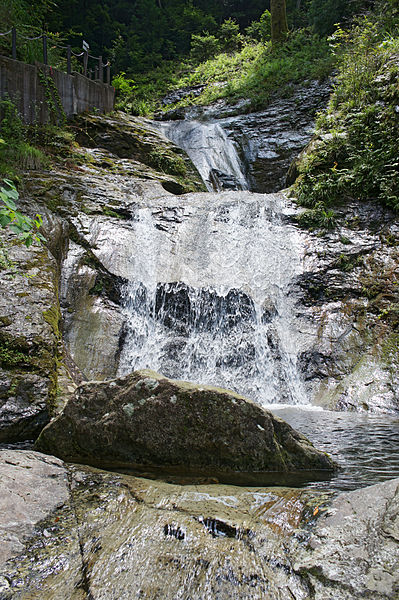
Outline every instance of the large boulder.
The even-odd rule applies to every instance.
[[[311,443],[287,424],[252,402],[232,392],[218,388],[171,380],[149,370],[142,370],[113,381],[82,383],[61,414],[44,429],[35,445],[38,450],[53,454],[67,461],[103,466],[125,466],[133,468],[148,466],[175,468],[215,475],[227,472],[282,472],[306,470],[334,470],[334,464],[327,455],[315,449]]]

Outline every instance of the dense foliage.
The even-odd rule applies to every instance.
[[[335,89],[327,111],[319,116],[317,123],[317,138],[312,151],[308,152],[299,167],[300,172],[296,192],[301,204],[325,213],[326,207],[350,199],[376,199],[399,211],[399,167],[398,144],[399,118],[399,88],[398,84],[399,70],[399,8],[397,0],[379,4],[379,10],[357,19],[352,28],[346,31],[338,28],[332,39],[338,54],[339,66]]]

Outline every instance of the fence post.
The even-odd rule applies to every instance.
[[[17,54],[16,49],[17,51],[16,44],[17,32],[15,27],[12,27],[12,59],[16,60],[17,56]]]
[[[67,47],[67,74],[70,75],[71,73],[71,47],[69,44]]]
[[[47,45],[47,38],[46,34],[43,34],[42,38],[43,44],[43,62],[46,66],[48,64]]]
[[[98,75],[99,67],[96,65],[94,69],[94,79],[97,80],[98,80]]]
[[[109,86],[111,82],[110,66],[109,61],[106,66],[106,81]]]
[[[83,60],[83,75],[86,76],[87,76],[88,57],[88,50],[86,50],[84,51]]]
[[[99,70],[99,78],[102,83],[103,83],[103,65],[102,56],[100,56],[98,60]]]

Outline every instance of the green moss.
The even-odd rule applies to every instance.
[[[121,213],[114,210],[108,207],[104,207],[102,210],[102,213],[107,216],[119,219],[126,219],[126,215],[121,214]]]
[[[61,338],[60,325],[61,316],[60,311],[58,304],[50,307],[50,308],[43,312],[44,319],[51,327],[55,336],[59,339]]]
[[[29,354],[27,348],[15,341],[11,341],[11,339],[2,338],[0,341],[0,365],[4,368],[28,367],[32,365],[32,358]]]

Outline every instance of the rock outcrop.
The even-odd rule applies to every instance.
[[[0,443],[34,439],[52,415],[58,411],[80,381],[95,378],[110,378],[116,375],[126,318],[121,307],[120,291],[128,272],[126,255],[119,261],[113,254],[117,241],[132,235],[128,223],[136,207],[143,199],[178,194],[203,187],[200,177],[182,151],[162,136],[145,120],[116,115],[112,117],[89,116],[79,118],[80,141],[88,143],[89,148],[75,148],[74,164],[60,165],[51,172],[31,171],[26,176],[20,194],[19,209],[28,214],[40,213],[45,221],[42,230],[47,240],[47,248],[32,247],[28,249],[17,243],[14,234],[2,235],[8,254],[0,266]],[[100,148],[92,149],[93,139]]]
[[[284,98],[273,98],[268,106],[261,111],[247,114],[249,108],[244,100],[235,105],[227,105],[223,99],[207,107],[197,106],[174,110],[158,115],[163,121],[169,119],[173,120],[182,119],[202,121],[220,125],[234,144],[246,172],[249,188],[254,192],[269,193],[283,189],[286,185],[287,170],[292,162],[313,137],[315,114],[327,105],[331,89],[330,82],[311,81],[308,86],[293,86],[290,91],[290,95]]]
[[[57,459],[34,452],[0,451],[1,504],[0,529],[4,532],[0,563],[0,595],[5,600],[70,598],[76,600],[143,597],[149,600],[162,599],[217,597],[223,599],[250,600],[306,600],[349,599],[392,600],[398,594],[398,519],[399,479],[334,497],[313,490],[278,488],[250,488],[216,485],[179,486],[96,470],[86,467],[68,466]]]
[[[7,256],[1,272],[0,281],[0,443],[34,438],[48,421],[53,409],[56,396],[58,346],[60,338],[59,323],[60,317],[58,301],[58,267],[54,258],[45,247],[28,249],[15,241],[11,234],[2,233],[3,248],[8,247]]]
[[[316,450],[310,442],[287,424],[248,400],[232,392],[212,387],[170,380],[151,371],[138,371],[123,378],[101,383],[89,382],[79,387],[62,412],[42,432],[36,444],[36,449],[55,455],[65,460],[103,467],[126,467],[135,468],[162,467],[223,478],[225,473],[242,472],[272,472],[334,470],[334,464],[327,455]]]

